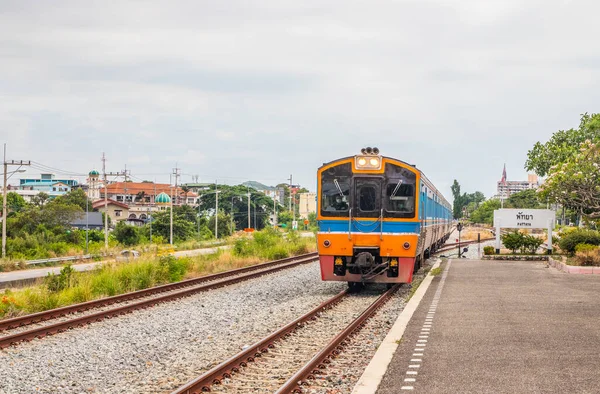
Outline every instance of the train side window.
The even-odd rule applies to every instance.
[[[321,198],[321,215],[331,217],[343,217],[348,216],[350,201],[350,188],[352,172],[350,163],[347,163],[327,169],[322,173],[321,190],[320,188]]]
[[[416,213],[416,189],[417,185],[416,180],[416,174],[408,169],[389,163],[386,166],[386,174],[387,178],[384,190],[384,206],[387,217],[404,218],[414,218]],[[426,195],[427,189],[421,183],[421,195]],[[420,210],[420,215],[423,216],[425,207],[421,205]]]

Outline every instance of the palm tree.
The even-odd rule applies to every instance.
[[[143,202],[143,200],[145,196],[145,191],[141,191],[136,194],[136,202]]]

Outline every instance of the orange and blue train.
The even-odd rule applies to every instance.
[[[317,204],[319,229],[317,237],[322,279],[326,281],[347,281],[350,287],[357,287],[364,283],[375,282],[391,284],[398,283],[410,283],[414,273],[418,271],[424,260],[447,240],[452,229],[452,207],[437,188],[414,166],[400,160],[380,155],[378,148],[361,149],[361,154],[343,158],[327,163],[318,169]]]

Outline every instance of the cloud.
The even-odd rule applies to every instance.
[[[106,152],[110,171],[122,169],[125,164],[142,177],[166,181],[177,162],[185,174],[198,174],[208,179],[255,180],[279,184],[292,173],[297,180],[314,190],[315,170],[321,163],[358,152],[365,145],[378,145],[384,154],[415,163],[449,195],[449,186],[456,177],[466,191],[480,190],[491,196],[505,161],[511,178],[524,178],[525,154],[535,141],[548,139],[552,131],[577,126],[579,113],[598,111],[600,71],[594,50],[600,29],[594,18],[600,6],[590,1],[552,2],[528,1],[434,1],[348,0],[341,8],[338,1],[326,0],[301,2],[286,0],[203,2],[181,0],[176,7],[161,1],[136,2],[60,1],[50,3],[27,1],[3,1],[0,7],[0,99],[0,137],[8,143],[10,155],[81,173],[100,166],[101,152]]]

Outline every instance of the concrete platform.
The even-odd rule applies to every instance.
[[[404,392],[445,393],[600,393],[600,277],[593,275],[569,275],[550,268],[541,262],[504,262],[469,260],[454,260],[441,266],[445,273],[435,278],[409,323],[390,365],[377,390],[377,394],[388,394]]]

